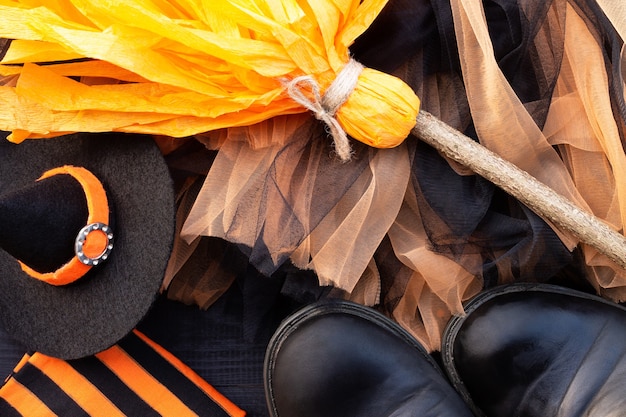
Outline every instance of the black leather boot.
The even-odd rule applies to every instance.
[[[575,417],[580,416],[595,417],[626,416],[626,308],[592,295],[564,288],[541,284],[515,284],[495,288],[479,295],[466,305],[466,316],[454,318],[449,324],[443,338],[442,355],[446,371],[457,389],[472,406],[475,414],[493,417]]]
[[[336,300],[314,304],[306,307],[286,319],[277,330],[269,344],[266,355],[264,381],[269,412],[272,417],[418,417],[471,416],[471,412],[449,383],[432,358],[415,339],[398,325],[373,309],[345,301]]]

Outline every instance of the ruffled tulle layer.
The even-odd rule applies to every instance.
[[[551,225],[492,184],[442,156],[412,136],[397,148],[384,150],[355,146],[355,158],[345,165],[334,158],[323,128],[308,116],[278,118],[255,126],[214,131],[196,139],[215,151],[215,158],[180,230],[187,244],[210,235],[236,244],[255,267],[268,276],[287,262],[315,272],[321,284],[343,290],[340,296],[376,306],[410,330],[431,350],[438,349],[441,331],[452,314],[462,314],[462,303],[483,288],[516,281],[550,282],[595,292],[617,301],[626,300],[626,273],[604,256]],[[625,121],[622,41],[617,28],[624,17],[615,12],[608,17],[596,3],[581,1],[518,2],[456,0],[451,2],[391,1],[371,27],[350,49],[363,64],[396,74],[415,89],[425,109],[523,169],[622,233],[626,216],[626,157],[623,146]]]
[[[251,126],[217,129],[188,139],[157,138],[173,170],[178,190],[178,236],[164,284],[170,298],[207,307],[224,292],[249,263],[259,271],[259,279],[276,273],[287,265],[315,274],[320,284],[333,289],[328,293],[377,307],[411,331],[428,349],[438,350],[442,331],[451,315],[463,313],[463,302],[482,289],[515,281],[550,282],[595,292],[615,301],[626,301],[626,272],[590,247],[551,225],[489,182],[446,158],[413,136],[393,149],[376,149],[354,142],[351,162],[338,161],[324,127],[309,114],[279,116]],[[423,108],[523,169],[623,234],[626,220],[626,106],[624,102],[623,38],[626,27],[624,12],[605,1],[567,0],[545,1],[391,0],[369,29],[349,48],[356,59],[368,67],[392,73],[410,85],[421,99]],[[8,74],[0,83],[10,87],[16,80]],[[289,292],[297,292],[291,278]]]

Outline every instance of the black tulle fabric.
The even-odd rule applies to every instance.
[[[483,259],[482,271],[474,271],[483,275],[486,287],[512,281],[547,281],[560,278],[561,273],[571,275],[573,286],[584,273],[575,255],[570,252],[546,223],[523,205],[480,177],[458,175],[438,153],[423,143],[417,143],[412,166],[412,184],[415,188],[423,218],[433,249],[459,260],[469,252],[479,253]],[[463,95],[453,21],[449,1],[391,1],[380,17],[356,43],[352,50],[365,65],[392,72],[404,65],[410,69],[400,76],[412,85],[422,99],[424,109],[437,114],[445,121],[460,128],[467,135],[476,139],[468,109],[458,104],[468,100]],[[548,9],[555,3],[560,14],[565,14],[565,1],[540,2],[503,0],[482,2],[498,64],[517,95],[540,127],[545,122],[562,56],[562,34],[552,32],[551,44],[538,45],[532,41],[543,26]],[[610,76],[614,110],[624,117],[622,84],[613,81],[619,79],[619,61],[622,41],[594,2],[576,1],[574,5],[579,9],[605,49],[607,72]],[[439,103],[426,93],[419,94],[425,78],[434,76],[441,79],[440,83],[456,86],[455,100]],[[447,120],[441,107],[456,105],[460,120]],[[550,51],[550,62],[546,62],[546,50]],[[510,270],[510,276],[503,276],[500,272]]]
[[[284,214],[273,224],[268,224],[265,219],[257,221],[265,227],[282,230],[277,237],[272,234],[270,238],[264,239],[265,234],[259,229],[260,238],[252,248],[242,246],[241,250],[247,254],[251,263],[264,273],[271,274],[281,265],[286,262],[310,231],[314,229],[328,212],[354,183],[363,170],[368,158],[362,157],[370,151],[365,145],[354,146],[354,163],[347,167],[337,160],[323,157],[331,150],[322,150],[328,146],[327,141],[321,140],[325,135],[316,124],[303,126],[306,133],[296,132],[294,139],[278,152],[268,171],[268,179],[264,181],[266,198],[261,201],[272,204],[252,207],[253,213],[263,218],[267,212],[276,212]],[[310,165],[316,166],[317,171],[325,174],[312,176],[316,181],[305,184],[312,188],[311,195],[325,196],[311,203],[316,207],[308,214],[300,213],[295,203],[309,191],[301,189]],[[293,176],[276,176],[274,172],[285,172],[293,169]],[[304,218],[307,224],[303,224]]]
[[[396,191],[406,205],[416,204],[420,223],[427,235],[426,248],[453,261],[474,278],[475,283],[443,291],[458,293],[447,300],[438,293],[452,315],[451,298],[466,299],[481,289],[516,281],[551,282],[592,292],[600,292],[581,249],[567,240],[536,214],[489,182],[448,160],[416,138],[409,137],[399,152],[407,156],[410,169],[406,192],[402,187]],[[286,137],[272,138],[269,167],[255,183],[253,197],[242,199],[233,223],[218,237],[234,243],[262,276],[271,276],[296,255],[308,238],[325,226],[325,218],[347,216],[349,211],[336,208],[340,202],[351,201],[349,196],[365,192],[370,165],[382,151],[353,142],[355,156],[350,163],[344,164],[331,157],[332,151],[321,125],[312,118]],[[539,129],[543,129],[548,117],[563,64],[567,11],[572,8],[582,19],[602,50],[612,112],[623,144],[626,117],[621,63],[623,42],[596,2],[577,0],[529,1],[499,0],[483,1],[482,5],[497,64],[514,93]],[[456,34],[454,14],[449,1],[391,0],[377,19],[350,49],[354,57],[366,66],[392,73],[407,82],[421,98],[423,108],[477,141],[479,137],[466,88]],[[419,304],[397,310],[415,289],[430,285],[416,282],[417,274],[400,259],[393,239],[381,234],[370,264],[362,274],[369,277],[350,289],[370,296],[355,295],[340,287],[334,294],[373,304],[408,327],[417,322],[438,321],[440,327],[447,318],[439,301],[422,308]],[[211,140],[204,140],[216,149],[215,161],[209,170],[223,170],[240,152]],[[437,350],[436,330],[412,330],[430,349]],[[257,229],[251,242],[241,242],[240,231],[243,224],[252,224]],[[594,276],[611,275],[610,268],[597,267]],[[620,300],[625,294],[618,284],[612,298]],[[442,267],[440,280],[446,281],[447,270]],[[566,152],[563,147],[553,146],[556,153]],[[220,132],[214,135],[238,136],[234,133]],[[320,284],[328,286],[328,277],[322,277]],[[317,267],[313,262],[308,266],[315,274]],[[546,165],[545,176],[550,177],[550,166]],[[173,281],[187,279],[179,274]],[[250,297],[249,303],[263,302]],[[368,233],[366,228],[353,233]]]
[[[342,297],[376,307],[408,329],[431,351],[439,349],[439,335],[451,315],[461,313],[461,303],[481,290],[511,282],[548,282],[599,294],[617,301],[626,300],[626,273],[596,257],[589,248],[556,231],[551,225],[488,181],[440,155],[437,151],[411,135],[398,149],[378,150],[352,140],[354,158],[347,164],[337,160],[322,124],[307,116],[296,119],[297,130],[281,129],[281,121],[265,123],[261,127],[225,129],[186,139],[158,138],[178,191],[178,232],[164,286],[165,297],[211,310],[207,316],[193,308],[183,310],[210,320],[217,331],[206,338],[213,327],[177,324],[174,313],[163,313],[153,324],[153,332],[171,335],[170,343],[159,341],[193,367],[224,365],[224,378],[233,385],[235,403],[245,405],[248,394],[262,398],[260,374],[263,346],[280,319],[295,308],[324,297]],[[609,109],[623,148],[626,137],[626,104],[624,98],[623,41],[597,2],[590,0],[488,0],[481,3],[495,59],[508,85],[538,129],[548,126],[564,71],[577,71],[567,67],[566,30],[574,10],[601,50],[600,76],[606,76]],[[409,84],[421,99],[422,108],[480,143],[480,114],[472,113],[473,100],[465,79],[463,57],[470,60],[459,47],[457,5],[464,0],[391,0],[369,29],[350,48],[354,58],[366,66],[394,74]],[[230,184],[246,185],[218,218],[232,216],[223,229],[185,238],[179,236],[191,211],[203,211],[221,189]],[[368,219],[352,229],[333,230],[350,218],[359,199],[375,184],[378,190],[393,190],[373,210],[381,219]],[[189,339],[203,338],[228,354],[233,338],[242,346],[252,346],[254,358],[229,362],[189,346]],[[259,154],[264,168],[254,171],[250,178],[236,178],[237,170]],[[245,361],[254,363],[254,395],[237,374]],[[427,252],[441,257],[440,264],[421,269],[410,264]],[[309,245],[319,251],[325,241],[337,237],[331,246],[342,265],[332,265],[332,252],[319,259]],[[599,194],[596,202],[584,200],[601,215],[611,197]],[[570,149],[558,142],[550,148],[566,162],[573,157]],[[588,165],[609,163],[584,149],[576,158],[588,158]],[[609,168],[600,167],[610,182],[620,174]],[[255,143],[254,129],[262,130],[264,141]],[[542,175],[550,178],[553,167],[547,161]],[[0,40],[0,58],[11,42]],[[564,164],[572,177],[585,175]],[[388,205],[390,219],[382,216],[381,205]],[[615,222],[617,231],[624,233],[622,222]],[[403,249],[415,249],[411,259]],[[597,184],[601,191],[614,184]],[[262,401],[252,408],[264,409]],[[357,256],[344,255],[358,250]]]

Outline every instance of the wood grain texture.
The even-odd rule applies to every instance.
[[[593,247],[624,269],[626,269],[626,237],[609,227],[605,222],[580,208],[564,197],[529,174],[430,114],[421,110],[411,133],[453,160],[465,166],[494,184],[524,204],[542,218],[549,221],[564,231],[571,233],[581,241]]]

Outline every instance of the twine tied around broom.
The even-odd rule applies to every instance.
[[[312,112],[317,119],[325,123],[333,139],[335,151],[342,161],[346,162],[351,159],[352,151],[347,134],[335,116],[339,108],[347,101],[357,84],[360,75],[364,67],[354,59],[350,59],[322,96],[318,82],[311,75],[305,75],[293,78],[285,84],[286,91],[292,99]],[[304,91],[305,86],[312,91],[312,97],[308,96]]]
[[[522,202],[542,218],[552,222],[561,229],[571,233],[581,241],[595,248],[622,268],[626,270],[626,237],[593,215],[582,210],[564,197],[506,160],[424,111],[420,110],[413,122],[412,134],[452,159],[471,169]],[[324,94],[320,95],[320,86],[314,78],[307,75],[297,77],[285,83],[285,88],[292,99],[314,113],[316,118],[326,123],[334,140],[335,150],[343,162],[349,161],[351,157],[351,147],[346,133],[335,116],[340,107],[346,102],[354,90],[364,66],[351,59],[339,73],[336,78]],[[304,89],[310,89],[312,96],[306,94]]]

